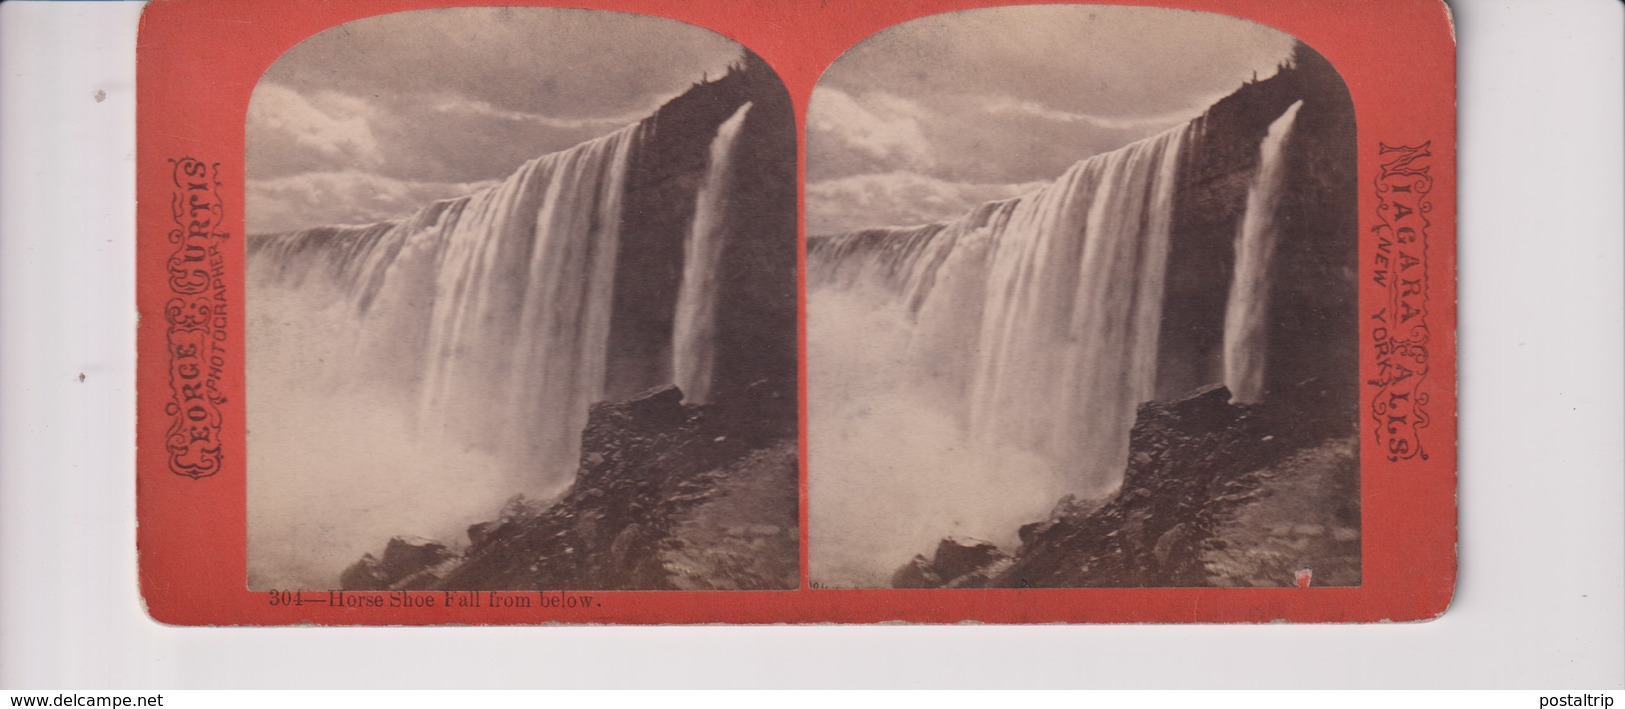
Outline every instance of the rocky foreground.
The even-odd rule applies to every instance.
[[[1048,518],[1020,528],[1021,545],[1013,554],[983,540],[944,538],[931,557],[917,556],[894,573],[892,586],[905,588],[1289,586],[1307,583],[1318,586],[1356,586],[1361,581],[1358,434],[1352,415],[1330,403],[1333,396],[1309,383],[1261,405],[1232,405],[1222,384],[1201,388],[1177,400],[1142,404],[1131,434],[1130,457],[1121,489],[1109,499],[1096,502],[1064,498]]]
[[[746,391],[737,404],[687,405],[676,386],[664,386],[621,401],[594,405],[583,433],[581,465],[574,484],[556,500],[541,503],[515,496],[495,519],[470,526],[468,548],[459,554],[441,541],[403,537],[391,539],[380,556],[366,555],[342,573],[342,590],[608,590],[697,590],[786,589],[798,586],[797,444],[793,424],[785,426],[782,408],[794,402],[781,392]]]

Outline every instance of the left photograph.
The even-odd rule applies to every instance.
[[[602,11],[535,8],[462,8],[411,11],[353,21],[316,34],[290,49],[265,72],[254,91],[246,122],[246,375],[248,586],[249,590],[762,590],[798,588],[796,140],[789,95],[771,69],[746,48],[716,33],[669,19]]]

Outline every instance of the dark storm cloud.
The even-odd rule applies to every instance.
[[[991,186],[1053,179],[1077,161],[1157,133],[1190,119],[1255,75],[1267,78],[1290,53],[1294,39],[1263,25],[1215,14],[1151,8],[1058,6],[1024,6],[958,12],[924,18],[887,29],[849,50],[823,76],[808,111],[808,180],[815,185],[828,181],[823,189],[809,189],[809,222],[824,231],[867,225],[855,219],[919,219],[923,210],[918,196],[929,184],[938,186],[930,204],[959,205],[966,194],[1000,193]],[[844,200],[857,184],[878,185],[887,178],[899,181],[895,189],[870,191],[861,204]],[[902,198],[890,211],[882,205],[885,193]],[[936,219],[957,216],[943,211]]]
[[[290,49],[262,77],[250,106],[247,134],[250,231],[284,230],[331,222],[377,221],[411,212],[410,197],[449,198],[465,187],[504,177],[530,158],[570,147],[639,120],[704,76],[718,77],[742,52],[737,44],[708,30],[661,18],[598,11],[525,8],[463,8],[407,12],[369,18],[326,30]]]

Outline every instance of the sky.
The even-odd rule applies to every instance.
[[[365,19],[326,30],[289,49],[261,78],[250,104],[247,125],[247,220],[250,233],[281,231],[326,224],[360,224],[401,217],[434,200],[466,194],[504,178],[526,160],[606,134],[642,118],[704,76],[716,77],[741,56],[740,45],[707,30],[662,18],[599,11],[534,8],[461,8],[398,13]]]
[[[809,235],[837,233],[867,226],[909,225],[954,218],[980,203],[1027,193],[1062,174],[1072,163],[1153,135],[1192,118],[1254,76],[1266,79],[1290,55],[1294,39],[1259,24],[1215,14],[1153,8],[1062,6],[1023,6],[956,12],[919,19],[884,30],[846,52],[820,79],[807,113],[807,213]]]

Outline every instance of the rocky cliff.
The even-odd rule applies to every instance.
[[[594,406],[583,434],[581,464],[574,483],[557,499],[543,502],[514,497],[494,519],[470,526],[467,547],[460,552],[437,540],[393,538],[379,558],[369,554],[345,571],[340,585],[346,590],[493,590],[516,589],[577,590],[716,590],[796,588],[799,580],[797,449],[794,424],[763,415],[762,400],[774,398],[773,392],[747,389],[734,398],[702,406],[686,405],[678,388],[666,385],[623,400]]]
[[[748,51],[741,63],[723,77],[696,85],[664,105],[644,122],[649,136],[630,168],[624,202],[606,380],[609,398],[621,398],[673,380],[669,365],[678,289],[684,267],[684,246],[695,215],[696,197],[707,170],[711,144],[720,124],[747,103],[751,106],[739,135],[738,176],[721,217],[742,237],[728,241],[719,266],[716,386],[726,391],[766,378],[792,387],[796,373],[797,200],[794,119],[788,94],[772,69]]]
[[[1157,396],[1166,399],[1221,378],[1226,299],[1214,295],[1229,292],[1236,259],[1235,245],[1252,177],[1259,166],[1259,146],[1271,123],[1297,101],[1304,101],[1285,151],[1287,190],[1276,216],[1282,236],[1272,279],[1266,390],[1283,389],[1313,377],[1338,390],[1338,397],[1353,398],[1357,389],[1357,200],[1354,108],[1348,90],[1335,69],[1316,51],[1301,43],[1275,76],[1245,85],[1213,105],[1195,121],[1196,136],[1181,163],[1175,203],[1159,351]]]
[[[1102,502],[1064,498],[1047,519],[1020,527],[1021,546],[1012,553],[975,539],[944,539],[931,558],[920,556],[900,568],[891,581],[896,587],[1119,587],[1288,586],[1305,582],[1323,586],[1355,586],[1361,580],[1358,435],[1351,412],[1329,404],[1338,395],[1316,381],[1295,386],[1283,404],[1233,405],[1224,386],[1206,386],[1176,400],[1146,403],[1139,408],[1122,488]]]

